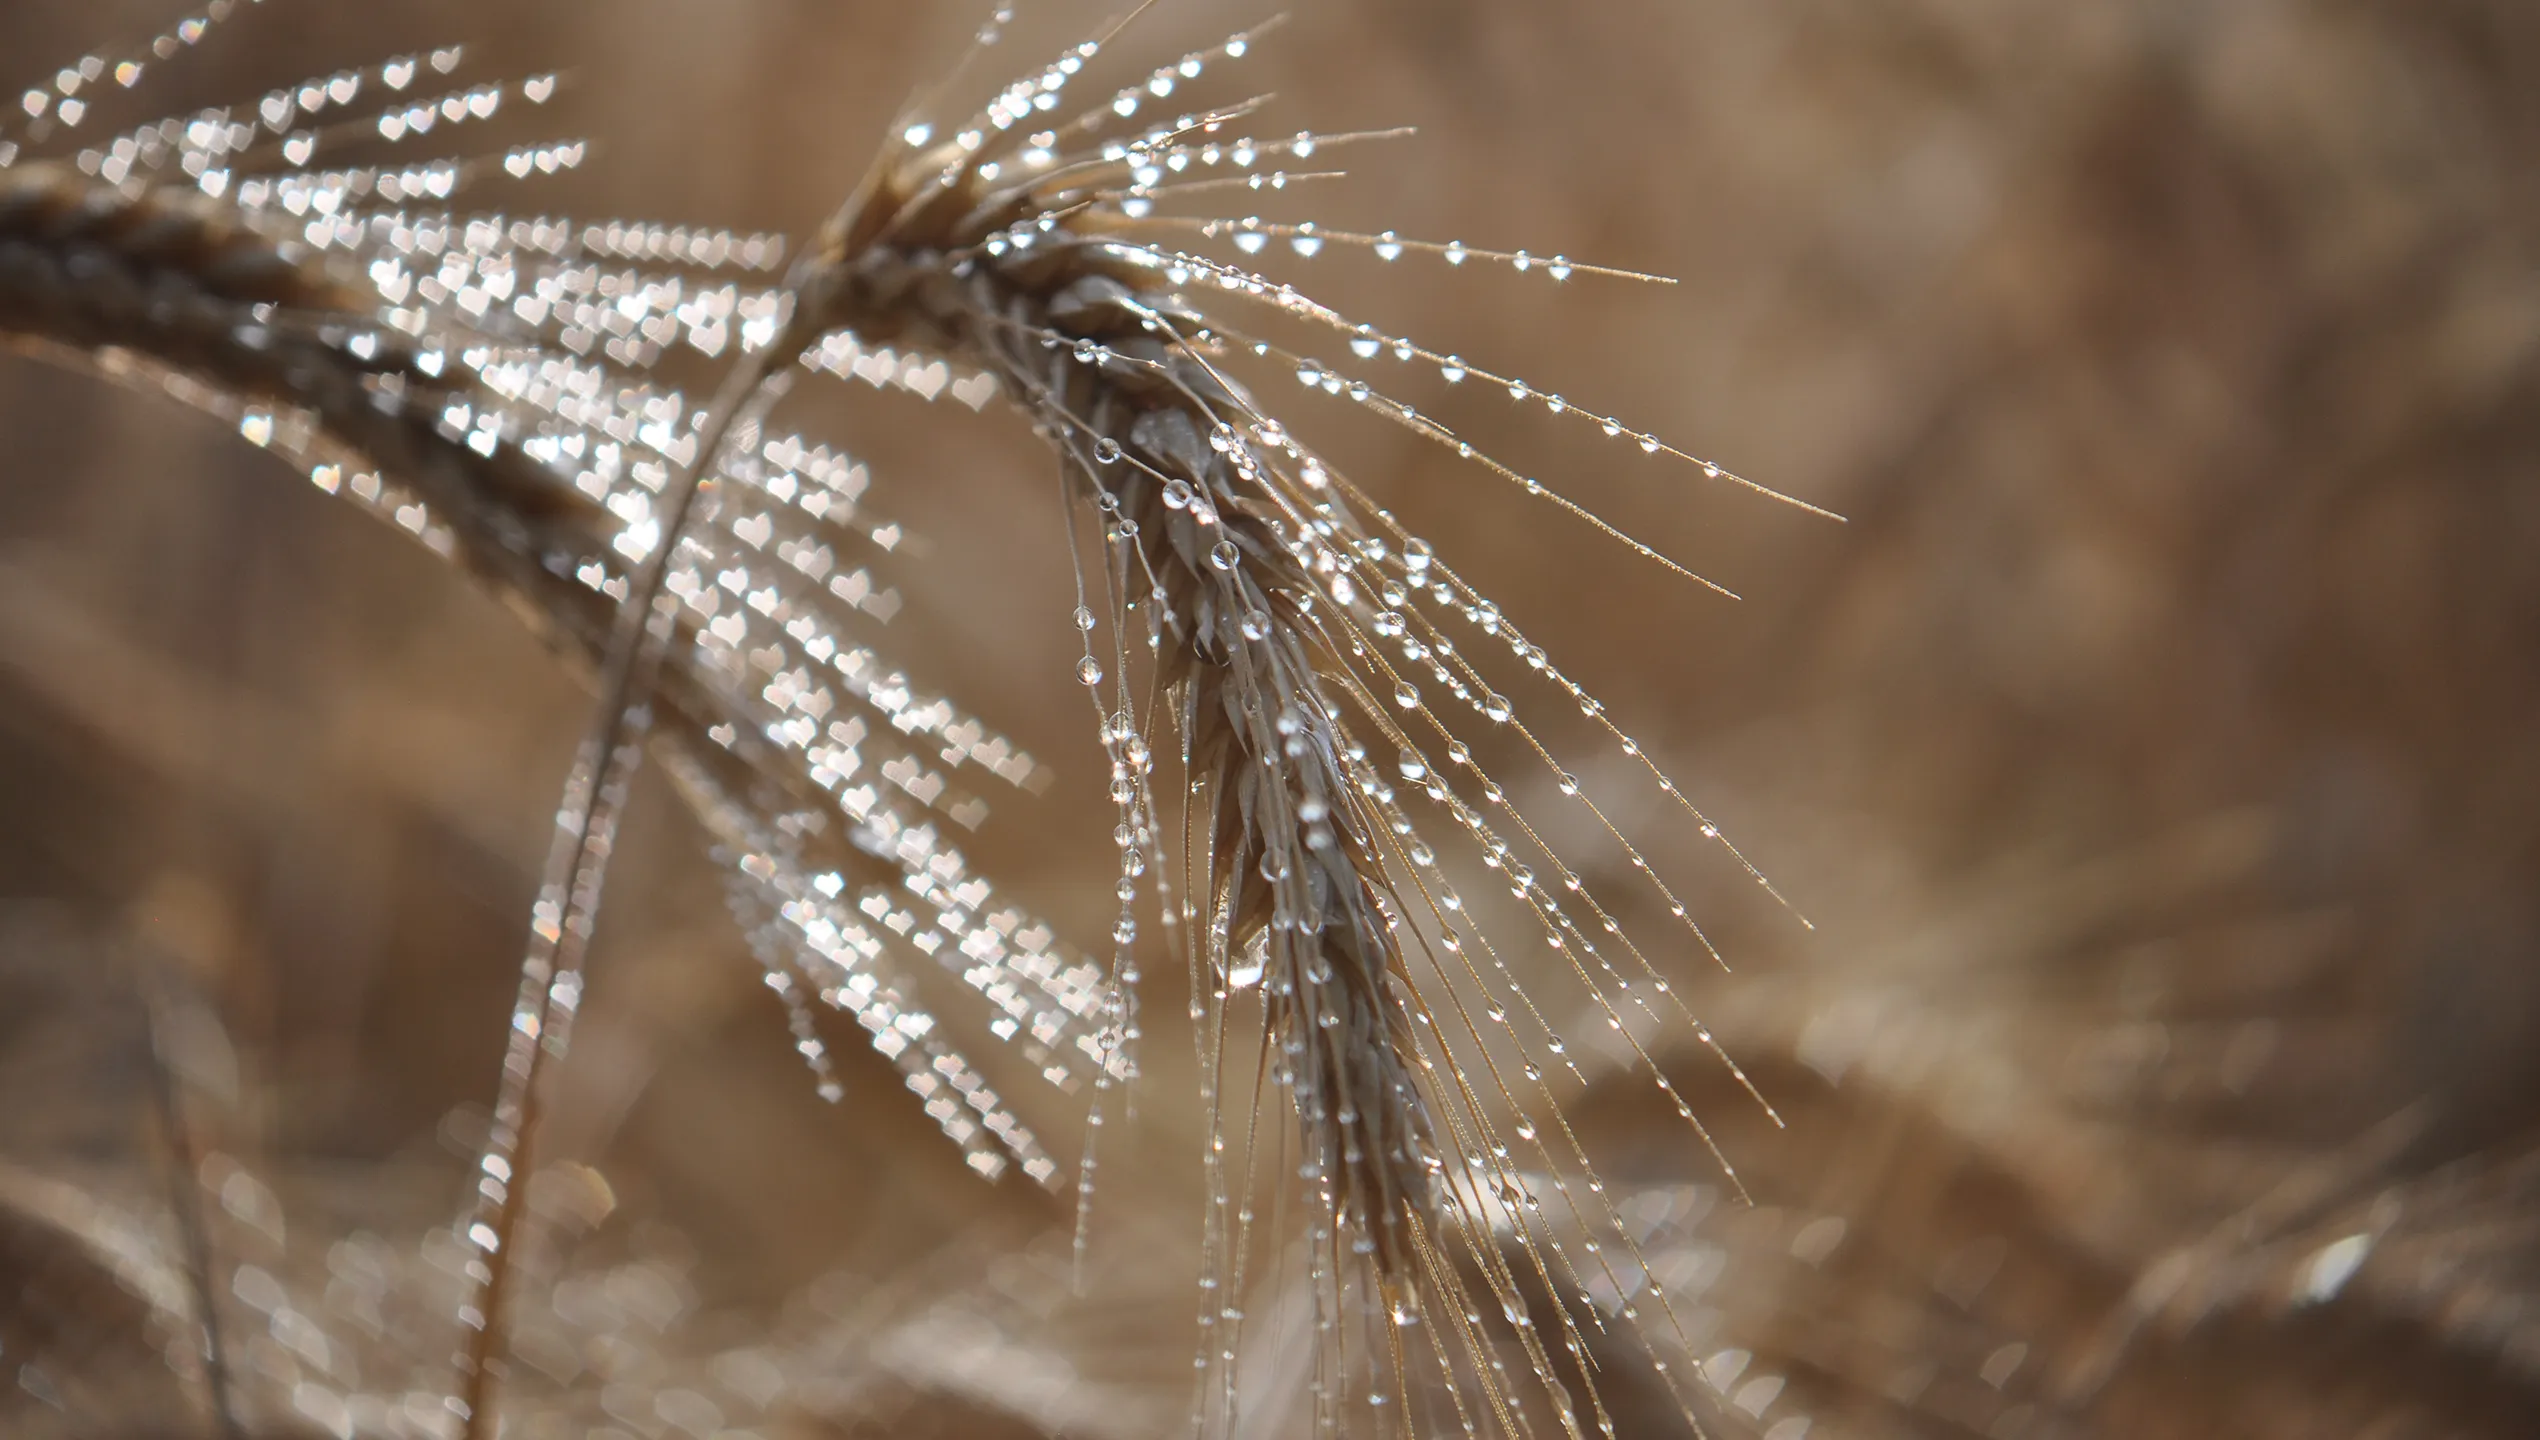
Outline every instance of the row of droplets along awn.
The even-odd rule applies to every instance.
[[[321,112],[389,92],[365,130],[394,143],[543,97],[553,81],[406,96],[455,50],[316,80],[257,106],[143,127],[59,165],[12,158],[0,221],[0,313],[20,335],[172,371],[165,382],[391,516],[519,601],[558,646],[601,672],[602,701],[560,814],[470,1239],[483,1251],[460,1413],[482,1426],[542,1061],[563,1051],[618,805],[648,733],[730,854],[735,901],[827,1093],[835,1094],[804,992],[856,1012],[984,1172],[1013,1154],[1046,1183],[1059,1168],[888,979],[910,947],[954,961],[1060,1081],[1089,1070],[1099,1090],[1133,1072],[1135,939],[1143,877],[1194,978],[1194,1030],[1215,1074],[1239,993],[1260,996],[1265,1067],[1296,1109],[1315,1260],[1320,1423],[1339,1425],[1353,1372],[1374,1407],[1406,1384],[1402,1331],[1426,1315],[1431,1360],[1480,1397],[1461,1425],[1532,1430],[1470,1290],[1487,1291],[1566,1432],[1580,1428],[1551,1347],[1582,1353],[1571,1304],[1602,1250],[1554,1238],[1509,1156],[1511,1136],[1543,1158],[1560,1205],[1629,1245],[1533,1060],[1521,1085],[1490,1058],[1494,1042],[1560,1057],[1563,1044],[1500,950],[1478,931],[1393,784],[1399,777],[1477,845],[1618,1034],[1627,1012],[1697,1025],[1660,971],[1509,803],[1450,722],[1467,711],[1509,729],[1614,839],[1705,949],[1683,906],[1452,639],[1459,625],[1550,678],[1713,839],[1715,829],[1597,704],[1414,535],[1258,406],[1233,370],[1264,361],[1397,422],[1670,563],[1334,364],[1253,331],[1277,323],[1493,385],[1656,453],[1658,437],[1338,314],[1245,266],[1275,240],[1302,258],[1333,244],[1567,277],[1595,266],[1374,234],[1161,213],[1183,194],[1286,188],[1295,162],[1372,135],[1245,136],[1249,101],[1120,132],[1220,59],[1242,58],[1257,31],[1166,66],[1079,113],[1063,97],[1102,42],[1079,45],[944,135],[911,118],[852,201],[781,286],[772,239],[459,214],[445,204],[487,161],[323,169]],[[892,603],[864,568],[835,574],[845,542],[891,549],[897,532],[864,516],[860,466],[755,421],[798,363],[979,403],[1001,389],[1059,454],[1064,495],[1100,524],[1099,596],[1080,560],[1080,659],[1119,804],[1121,915],[1109,981],[1012,910],[992,913],[929,810],[976,823],[935,762],[1028,779],[1032,763],[941,702],[927,703],[836,627]],[[1252,1215],[1224,1168],[1222,1099],[1213,1088],[1208,1248],[1201,1423],[1235,1424],[1231,1370]],[[674,347],[743,354],[716,403],[700,408],[642,375]],[[1555,1321],[1542,1338],[1487,1231],[1512,1218]],[[66,69],[29,116],[75,127],[81,85],[134,78],[102,58]],[[872,766],[869,716],[949,743]],[[578,163],[578,145],[504,152],[515,177]],[[1189,780],[1178,812],[1158,797],[1156,753],[1169,746]],[[1219,239],[1240,259],[1182,249]],[[1537,1134],[1524,1093],[1561,1139]]]

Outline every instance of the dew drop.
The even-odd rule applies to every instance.
[[[1240,554],[1235,544],[1228,540],[1221,540],[1209,551],[1209,560],[1213,567],[1224,572],[1230,572],[1236,569],[1240,561]]]
[[[1089,687],[1099,685],[1105,676],[1101,665],[1090,655],[1079,660],[1077,668],[1077,675],[1081,683]]]

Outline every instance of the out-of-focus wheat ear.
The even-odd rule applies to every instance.
[[[437,406],[423,403],[437,383],[415,365],[415,353],[376,333],[355,299],[204,197],[149,192],[132,196],[58,167],[20,165],[0,172],[0,333],[82,354],[137,354],[207,382],[232,404],[244,404],[251,438],[276,441],[274,416],[251,409],[258,397],[304,407],[342,446],[415,481],[464,539],[450,542],[477,563],[515,580],[540,573],[536,530],[587,508],[515,451],[478,452],[441,434]]]
[[[387,297],[339,285],[316,256],[265,237],[252,217],[326,210],[333,223],[309,228],[326,250],[382,259],[439,233],[490,252],[473,259],[488,271],[542,239],[534,227],[513,247],[449,217],[367,213],[347,200],[445,195],[465,175],[443,164],[226,179],[221,194],[110,183],[103,172],[124,164],[221,176],[213,162],[255,154],[263,133],[217,117],[175,130],[149,129],[164,145],[81,155],[82,167],[23,163],[0,170],[0,329],[87,356],[136,356],[174,371],[169,388],[235,421],[252,441],[302,458],[322,488],[367,500],[506,591],[549,638],[598,660],[627,579],[610,573],[609,551],[642,556],[647,544],[597,506],[608,485],[577,489],[548,468],[580,430],[538,431],[572,394],[621,395],[616,382],[586,367],[568,392],[541,392],[562,362],[510,364],[508,349],[459,350],[399,332],[440,333],[439,301],[465,301],[469,292]],[[830,459],[790,440],[757,445],[822,487],[790,492],[797,506],[746,511],[716,547],[773,547],[800,574],[829,580],[830,597],[880,606],[859,572],[836,572],[816,531],[854,518],[853,475],[826,474]],[[682,715],[674,741],[703,746],[707,771],[766,748],[729,723],[741,717],[715,677],[682,669],[671,703]],[[1057,1169],[986,1087],[965,1083],[965,1102],[1046,1184]],[[927,723],[959,738],[947,753],[1023,780],[1034,775],[1029,760],[954,716]],[[491,1212],[466,1233],[501,1240],[525,1167],[497,1154],[480,1189]],[[570,1007],[546,1024],[546,998],[573,984],[570,963],[550,972],[528,1026],[543,1042],[509,1073],[534,1081],[538,1057],[561,1049]],[[659,394],[604,422],[657,449],[695,445],[696,435],[661,424]],[[1052,1080],[1068,1079],[1071,1018],[1063,1008],[1036,1015],[1031,1040]],[[823,875],[856,875],[863,894],[886,884],[854,846],[833,844]],[[844,674],[872,704],[907,707],[905,688],[871,667]],[[482,88],[434,101],[431,113],[483,119],[495,92]],[[968,804],[914,768],[903,781],[920,798],[941,797],[958,819]],[[382,83],[398,91],[454,51],[384,68]],[[707,640],[712,604],[665,614]],[[958,857],[936,848],[912,861],[959,881]],[[825,654],[807,611],[787,623]],[[888,549],[896,527],[868,523],[864,538]],[[315,98],[263,106],[287,122]],[[409,486],[425,504],[396,498],[379,475]],[[970,1146],[975,1164],[992,1174],[1003,1159]],[[525,154],[571,162],[571,147],[542,147]],[[396,268],[371,264],[368,279],[400,283]],[[308,160],[284,139],[278,157],[288,167]],[[1057,985],[1064,971],[1049,968],[1024,983]],[[856,992],[834,984],[821,992],[842,1002]],[[506,1106],[507,1114],[534,1121],[534,1108]],[[993,935],[983,958],[997,959],[1004,941]],[[401,281],[429,291],[437,276]],[[965,881],[959,903],[981,901]]]
[[[49,168],[0,171],[0,328],[82,350],[133,349],[205,377],[233,394],[304,404],[350,445],[419,478],[452,521],[486,542],[465,547],[515,574],[536,556],[531,527],[577,507],[525,459],[507,473],[474,450],[450,445],[435,424],[410,410],[403,385],[426,391],[432,382],[407,353],[364,334],[369,323],[350,299],[199,197],[189,200],[146,193],[140,200]],[[527,1174],[506,1158],[488,1161],[485,1194],[495,1213],[468,1230],[494,1260],[483,1267],[479,1316],[498,1310],[504,1275],[498,1237],[516,1223]],[[542,986],[525,1053],[515,1044],[506,1079],[533,1086],[543,1037],[560,1047],[569,1014],[570,963],[563,986]],[[535,1107],[513,1096],[496,1120],[498,1148],[511,1152],[534,1126]],[[581,834],[605,841],[623,781],[581,808]],[[614,729],[602,757],[622,759],[627,746]],[[488,475],[499,477],[494,495],[467,493]],[[596,889],[596,873],[587,884],[578,870],[568,878],[579,889]],[[472,1380],[483,1372],[482,1352],[470,1351]],[[397,391],[376,388],[383,377],[401,382]]]
[[[673,463],[658,450],[692,443],[696,414],[674,389],[633,383],[605,366],[515,343],[408,341],[398,326],[437,333],[437,311],[482,303],[498,275],[523,287],[514,316],[549,286],[566,296],[595,288],[586,251],[658,246],[761,268],[778,248],[763,238],[650,232],[361,211],[343,175],[287,193],[262,180],[232,186],[225,200],[155,188],[131,198],[67,166],[23,165],[7,172],[12,306],[50,311],[13,327],[86,353],[154,354],[206,382],[182,396],[222,414],[267,448],[306,452],[303,435],[346,452],[305,458],[319,487],[370,506],[490,581],[571,656],[592,649],[627,581],[617,565],[658,531],[650,484]],[[1029,756],[909,680],[836,625],[842,611],[888,616],[898,597],[839,544],[848,537],[879,555],[902,547],[901,528],[869,514],[863,467],[825,447],[780,435],[749,456],[753,480],[733,486],[716,540],[680,571],[685,618],[699,645],[681,661],[683,735],[726,750],[803,801],[835,805],[856,773],[855,752],[806,733],[836,702],[865,706],[881,720],[862,745],[893,787],[968,829],[985,807],[928,766],[950,762],[1028,786],[1042,777]],[[1001,916],[948,847],[908,848],[924,828],[876,796],[839,820],[889,825],[905,866],[928,874],[927,906]],[[255,232],[245,195],[263,206],[333,208],[320,256],[301,256]],[[701,304],[681,323],[701,351],[770,343],[745,296],[739,315]],[[1047,968],[1007,938],[1042,928],[1019,919],[991,937],[963,930],[952,937],[1025,964],[1011,979],[1027,990],[1062,983],[1069,967]],[[144,315],[149,288],[244,282],[271,269],[275,288],[205,295],[201,314],[172,304]],[[675,277],[632,287],[609,312],[623,320],[631,298],[666,307],[643,322],[669,324],[680,293]],[[860,893],[896,885],[852,844],[817,869],[855,876]],[[779,688],[753,678],[745,657],[773,643],[793,659]],[[353,257],[382,295],[337,287],[321,261]],[[715,576],[747,575],[751,606],[715,607]],[[1034,1019],[1027,1045],[1081,1055],[1071,1037]],[[261,303],[281,312],[269,326],[219,307]],[[100,263],[72,285],[62,271],[74,251]],[[381,386],[402,386],[405,399],[381,412]],[[943,747],[892,754],[896,736]],[[423,295],[455,266],[471,278]],[[442,260],[429,274],[414,263],[425,247]],[[792,704],[768,718],[762,708],[781,692]],[[292,329],[311,313],[323,334]],[[387,300],[386,320],[363,315]]]

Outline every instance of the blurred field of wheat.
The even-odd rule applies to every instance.
[[[1669,1118],[1623,1087],[1582,1101],[1583,1124],[1698,1290],[1727,1421],[1779,1440],[1805,1435],[2504,1436],[2540,1429],[2540,11],[2499,2],[2068,5],[2029,0],[1774,5],[1392,0],[1303,7],[1269,65],[1283,104],[1329,126],[1420,125],[1324,208],[1413,233],[1583,255],[1682,277],[1666,296],[1388,271],[1388,313],[1439,350],[1502,357],[1852,517],[1833,527],[1631,463],[1465,396],[1469,432],[1747,597],[1731,605],[1633,564],[1381,426],[1336,415],[1337,449],[1691,781],[1819,926],[1801,937],[1727,882],[1701,896],[1740,968],[1698,983],[1713,1028],[1791,1121],[1776,1133],[1726,1087],[1707,1098],[1758,1206],[1739,1210]],[[139,1311],[66,1249],[85,1193],[146,1213],[164,1178],[128,961],[166,955],[224,1033],[235,1101],[213,1126],[311,1235],[410,1235],[446,1218],[501,1044],[517,938],[583,699],[514,624],[412,548],[191,415],[0,355],[0,1209],[0,1417],[16,1434],[153,1434],[186,1408]],[[796,1406],[798,1434],[1147,1435],[1181,1424],[1198,1176],[1187,1044],[1160,1042],[1098,1202],[1094,1309],[1044,1274],[1072,1219],[1029,1187],[975,1181],[880,1060],[842,1045],[850,1101],[818,1103],[677,806],[647,790],[601,934],[590,1015],[556,1099],[554,1153],[588,1165],[593,1250],[685,1278],[661,1373],[776,1332],[842,1336],[835,1390]],[[907,91],[936,72],[967,18],[904,5],[634,3],[309,5],[169,81],[171,109],[458,37],[523,70],[574,65],[573,119],[606,153],[538,206],[804,233],[820,219]],[[1027,435],[862,393],[841,423],[926,551],[894,638],[1062,774],[1047,797],[1005,800],[976,851],[1022,900],[1086,937],[1110,928],[1108,809],[1058,620],[1070,602]],[[0,15],[0,80],[158,15],[145,5],[21,2]],[[1152,17],[1160,55],[1255,17],[1201,2]],[[1669,1434],[1671,1407],[1617,1380],[1624,1436]],[[1372,268],[1329,260],[1326,299],[1377,294]]]

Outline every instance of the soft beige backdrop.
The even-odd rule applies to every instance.
[[[1799,1122],[1773,1135],[1722,1095],[1731,1140],[1767,1208],[1839,1216],[1886,1259],[1808,1302],[1762,1278],[1720,1307],[1822,1399],[1815,1433],[2509,1434],[2540,1410],[2540,1316],[2526,1152],[2540,1109],[2540,11],[2494,3],[1721,3],[1305,2],[1251,65],[1283,125],[1421,127],[1291,215],[1594,259],[1679,276],[1670,290],[1320,257],[1301,273],[1329,300],[1631,419],[1851,519],[1819,522],[1483,395],[1409,382],[1483,443],[1747,597],[1726,603],[1640,564],[1499,483],[1332,404],[1296,412],[1673,765],[1820,925],[1805,935],[1647,814],[1653,853],[1691,877],[1742,969],[1690,985]],[[489,1092],[518,929],[581,701],[510,622],[401,542],[196,419],[15,358],[0,358],[0,860],[12,982],[63,1005],[41,973],[147,934],[197,967],[251,1077],[232,1125],[357,1224],[423,1225],[456,1191],[449,1113]],[[1061,1204],[970,1180],[883,1064],[852,1052],[844,1107],[813,1101],[682,815],[649,793],[618,876],[561,1142],[610,1177],[623,1211],[676,1226],[711,1305],[771,1305],[823,1269],[941,1276],[1068,1220]],[[942,70],[974,18],[963,7],[739,0],[421,4],[266,0],[156,91],[168,107],[231,98],[400,47],[468,38],[494,74],[570,66],[553,122],[602,141],[592,165],[518,205],[805,232],[843,191],[904,95]],[[1006,801],[976,850],[1015,893],[1090,938],[1109,927],[1107,813],[1076,687],[1047,472],[1019,425],[857,391],[823,423],[876,466],[880,503],[926,539],[891,636],[900,656],[1061,769],[1048,797]],[[48,1052],[0,1027],[19,1078],[0,1146],[103,1168],[151,1142],[135,1121],[58,1119],[64,1098],[138,1094],[108,1045]],[[1154,1084],[1098,1214],[1183,1220],[1196,1184],[1185,1045],[1161,1024]],[[2378,1195],[2468,1247],[2304,1308],[2310,1232]],[[20,1],[0,13],[0,84],[162,17],[152,5]],[[1621,1091],[1586,1105],[1641,1180],[1712,1178]],[[1160,60],[1260,12],[1175,0],[1122,47]],[[1173,1386],[1188,1303],[1169,1258],[1122,1287],[1151,1296],[1155,1385]],[[2463,1164],[2496,1186],[2474,1227],[2409,1185]],[[1949,1265],[1979,1245],[2027,1288],[1951,1298]],[[1056,4],[1023,19],[1015,66],[1091,20]],[[1033,1096],[1036,1119],[1073,1144],[1067,1104]]]

